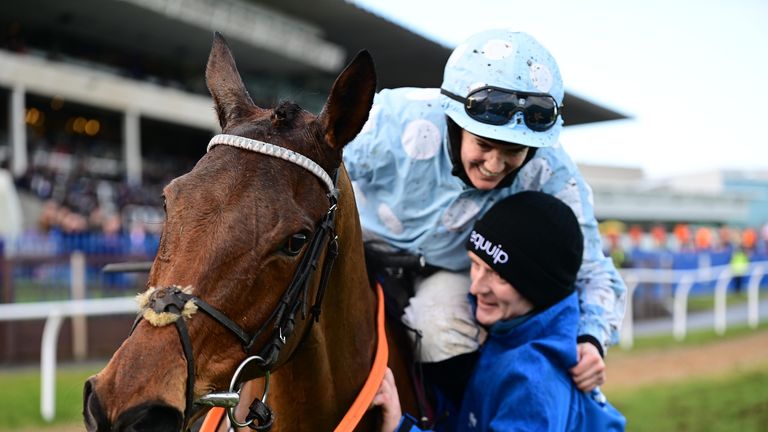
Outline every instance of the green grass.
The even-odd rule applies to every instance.
[[[71,299],[71,295],[69,285],[57,284],[43,284],[26,281],[16,282],[14,285],[14,301],[20,303],[46,301],[54,301],[67,300]],[[89,281],[86,297],[91,298],[105,298],[127,296],[132,296],[142,290],[143,286],[137,282],[133,285],[129,285],[121,288],[117,288],[99,284]]]
[[[732,432],[768,431],[768,362],[762,370],[733,374],[715,379],[702,379],[645,388],[637,390],[612,393],[608,395],[610,402],[627,417],[627,431],[633,432],[654,431],[689,431]]]
[[[718,335],[710,328],[691,331],[687,332],[686,337],[683,341],[677,341],[671,334],[638,337],[634,339],[632,348],[628,350],[624,350],[618,346],[610,348],[609,356],[619,355],[630,355],[635,352],[653,349],[666,349],[685,346],[698,346],[710,343],[714,343],[724,340],[724,338],[733,338],[753,333],[757,331],[763,331],[768,330],[768,322],[764,319],[758,323],[757,329],[752,329],[748,325],[744,324],[736,326],[728,326],[724,335]]]
[[[668,385],[612,393],[607,396],[611,401],[627,418],[627,430],[631,432],[658,431],[678,431],[739,432],[766,431],[768,426],[768,362],[762,370],[733,374],[715,379],[701,379]],[[77,428],[81,424],[81,398],[83,381],[91,374],[98,370],[100,366],[60,368],[57,384],[57,403],[56,420],[49,425],[40,418],[39,407],[39,370],[33,369],[0,372],[0,431],[13,431],[22,428],[29,430],[59,430],[63,427]]]
[[[714,295],[697,295],[688,297],[688,312],[713,311],[714,307]],[[733,306],[745,303],[748,301],[746,290],[739,293],[728,292],[726,295],[726,306]],[[765,293],[761,290],[760,295]]]
[[[693,380],[660,386],[608,393],[609,400],[628,418],[628,431],[768,431],[768,358],[765,366],[755,371],[735,373],[726,377]],[[29,368],[0,370],[0,432],[15,431],[20,429],[54,431],[66,427],[76,430],[82,423],[82,387],[86,378],[101,369],[102,364],[62,365],[57,372],[56,418],[51,425],[42,420],[40,413],[40,368]],[[763,323],[757,331],[744,326],[729,328],[724,336],[718,336],[711,330],[692,332],[684,342],[677,342],[670,336],[636,338],[635,348],[629,351],[613,348],[610,355],[631,355],[638,350],[661,349],[671,349],[677,346],[699,346],[758,332],[768,331],[768,323]]]
[[[57,369],[56,394],[56,409],[54,422],[49,424],[43,420],[40,411],[40,368],[7,369],[0,371],[0,431],[11,431],[23,428],[37,428],[47,426],[54,429],[59,425],[70,425],[74,423],[82,424],[82,393],[85,380],[104,366],[90,364],[86,366],[62,366]]]
[[[50,284],[46,285],[38,285],[29,283],[31,284],[18,284],[14,288],[14,301],[19,303],[45,301],[69,300],[70,298],[69,285],[63,285]]]

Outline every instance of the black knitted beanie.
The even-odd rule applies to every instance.
[[[498,273],[539,310],[545,309],[565,298],[574,291],[575,278],[582,262],[583,238],[580,226],[572,210],[559,199],[541,192],[525,191],[510,196],[498,202],[480,219],[476,222],[470,237],[466,243],[467,250],[472,251]]]

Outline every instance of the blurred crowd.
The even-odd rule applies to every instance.
[[[658,224],[646,228],[638,224],[628,226],[618,221],[609,221],[601,224],[605,253],[613,258],[616,265],[621,268],[646,266],[640,261],[649,261],[649,257],[658,256],[662,254],[677,256],[690,255],[717,257],[721,261],[738,256],[741,260],[742,254],[752,261],[768,259],[768,222],[758,227],[752,227],[695,225],[680,223],[670,226]]]
[[[164,183],[157,182],[139,185],[132,185],[120,179],[119,170],[115,166],[114,175],[108,175],[89,168],[96,158],[57,151],[49,151],[39,148],[33,153],[32,163],[27,173],[17,180],[17,188],[39,199],[43,204],[37,224],[40,232],[58,231],[69,234],[88,232],[98,232],[109,235],[124,232],[140,232],[159,233],[163,220],[161,192]]]
[[[53,233],[71,235],[87,233],[108,236],[125,235],[137,241],[148,236],[159,236],[164,216],[162,206],[162,189],[172,178],[190,168],[193,163],[182,158],[154,157],[144,159],[145,171],[149,173],[163,173],[163,175],[145,175],[141,186],[125,182],[114,144],[92,141],[86,149],[60,139],[54,145],[40,137],[33,147],[30,167],[27,174],[17,180],[17,188],[39,199],[42,204],[36,230],[41,234]],[[612,257],[619,268],[657,266],[660,254],[686,255],[708,253],[721,261],[741,250],[752,260],[768,258],[768,222],[760,227],[713,226],[680,223],[673,225],[656,224],[652,225],[629,224],[619,221],[605,221],[600,224],[605,254]],[[159,160],[165,160],[168,165],[156,166]]]

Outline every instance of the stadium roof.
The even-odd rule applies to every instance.
[[[211,42],[211,30],[218,30],[227,37],[238,61],[241,71],[254,74],[297,76],[315,76],[329,81],[359,49],[368,49],[375,59],[379,76],[379,87],[417,86],[428,87],[438,86],[442,78],[442,69],[452,49],[416,34],[394,23],[343,0],[249,0],[83,0],[62,2],[57,0],[12,0],[0,2],[0,23],[7,26],[14,22],[19,22],[27,33],[43,34],[53,43],[63,36],[95,41],[122,51],[124,55],[138,55],[162,59],[199,69],[207,57]],[[570,125],[626,118],[623,114],[601,106],[566,91],[567,121]]]

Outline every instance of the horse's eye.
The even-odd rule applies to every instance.
[[[282,246],[281,249],[282,252],[290,256],[294,256],[298,255],[301,251],[303,247],[307,242],[309,237],[308,237],[307,233],[301,232],[292,235],[288,237]]]

